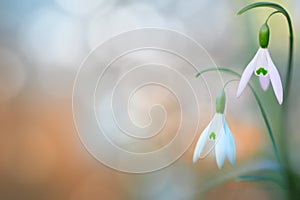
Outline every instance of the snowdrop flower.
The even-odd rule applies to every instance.
[[[282,104],[283,100],[283,89],[281,79],[277,69],[274,64],[271,58],[268,50],[269,36],[269,26],[265,23],[261,28],[259,34],[259,39],[260,47],[254,57],[245,69],[242,75],[238,88],[237,93],[237,97],[239,97],[249,81],[253,73],[259,77],[260,84],[263,90],[267,90],[271,81],[273,89],[279,104]]]
[[[225,103],[226,99],[224,90],[217,96],[216,103],[216,113],[211,121],[201,134],[199,139],[196,145],[193,156],[193,160],[194,164],[198,159],[205,158],[214,148],[215,152],[216,161],[219,169],[221,169],[224,163],[226,156],[231,164],[234,164],[236,155],[235,143],[231,132],[229,128],[225,119],[224,114]]]

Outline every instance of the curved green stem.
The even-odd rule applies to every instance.
[[[225,89],[229,83],[230,84],[232,82],[241,80],[239,79],[233,79],[228,81],[223,85],[223,89]]]
[[[210,68],[203,70],[195,75],[196,79],[197,78],[203,74],[207,72],[214,71],[221,71],[229,73],[235,75],[239,77],[240,77],[242,76],[238,73],[228,68],[222,67],[219,67],[215,68]]]
[[[267,117],[266,112],[257,94],[252,86],[251,86],[249,82],[248,85],[250,88],[256,100],[260,110],[265,123],[271,140],[275,155],[278,161],[279,163],[280,161],[280,159],[278,149],[275,140],[273,132],[271,128],[271,126]],[[196,77],[198,77],[204,73],[211,71],[221,71],[226,72],[239,77],[240,79],[241,75],[233,70],[227,68],[221,67],[217,67],[219,68],[209,68],[202,71],[196,74]]]
[[[268,17],[266,20],[266,23],[268,23],[269,19],[274,15],[278,13],[282,13],[281,12],[277,10],[277,11],[272,12]]]
[[[259,107],[264,120],[268,130],[270,138],[272,142],[273,147],[275,155],[278,161],[280,162],[280,158],[277,146],[275,142],[275,140],[274,135],[269,122],[265,111],[261,102],[259,99],[258,95],[257,94],[254,90],[252,86],[249,84],[248,84],[257,102]]]
[[[241,9],[238,13],[238,15],[240,15],[251,9],[261,7],[269,7],[277,10],[277,12],[282,13],[285,17],[287,21],[289,30],[289,49],[288,66],[285,83],[285,97],[287,97],[289,93],[291,77],[291,73],[293,68],[293,39],[294,37],[293,32],[293,28],[291,19],[288,13],[285,8],[278,4],[270,2],[257,2],[252,4],[251,4]],[[271,17],[275,12],[268,16]]]

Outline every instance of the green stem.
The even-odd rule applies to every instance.
[[[281,12],[277,10],[277,11],[272,12],[268,17],[266,20],[266,23],[268,23],[269,19],[274,15],[278,13],[282,13]]]
[[[279,162],[280,164],[280,158],[277,146],[275,140],[274,135],[269,122],[265,111],[261,102],[259,99],[258,95],[257,94],[254,90],[252,86],[249,84],[248,84],[257,102],[259,107],[264,120],[268,130],[270,138],[271,139],[274,151],[275,154],[277,159]]]
[[[228,81],[224,84],[223,89],[225,89],[226,88],[228,84],[232,82],[239,81],[241,79],[233,79]]]
[[[280,161],[280,159],[278,149],[275,140],[273,132],[270,125],[269,121],[267,117],[266,112],[257,94],[254,89],[249,82],[248,85],[250,88],[256,100],[260,110],[265,123],[271,140],[275,155],[279,163]],[[196,74],[196,77],[198,77],[204,73],[211,71],[221,71],[226,72],[239,77],[240,79],[241,75],[240,74],[230,69],[222,67],[217,67],[219,68],[209,68],[202,71]]]
[[[288,185],[290,189],[289,192],[289,199],[298,199],[300,195],[300,187],[298,183],[298,179],[299,177],[294,174],[289,162],[288,143],[287,139],[290,138],[285,136],[289,130],[288,121],[289,123],[288,115],[289,109],[288,105],[289,99],[290,86],[292,77],[293,65],[293,54],[294,38],[292,22],[290,17],[287,11],[281,6],[277,4],[268,2],[257,2],[259,3],[254,3],[247,6],[238,12],[239,15],[251,9],[259,7],[270,7],[275,9],[280,13],[284,15],[286,19],[288,24],[289,34],[289,48],[288,61],[286,78],[284,88],[284,99],[283,106],[281,110],[281,115],[282,125],[280,126],[282,155]],[[272,16],[275,12],[269,16],[267,20]]]
[[[210,68],[203,70],[195,75],[196,79],[197,78],[203,74],[207,72],[214,71],[221,71],[230,73],[240,77],[242,76],[238,73],[230,69],[222,67],[217,67],[215,68]]]

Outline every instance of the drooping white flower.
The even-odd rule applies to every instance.
[[[234,165],[236,154],[235,143],[231,132],[228,126],[224,116],[225,98],[225,94],[223,89],[221,93],[217,98],[216,105],[216,113],[211,121],[201,134],[198,140],[194,151],[193,158],[194,163],[199,159],[205,158],[212,150],[215,150],[215,155],[217,164],[219,169],[221,169],[223,165],[226,158],[227,157],[230,163]]]
[[[281,79],[279,73],[274,64],[270,56],[269,52],[267,48],[259,48],[258,51],[254,57],[245,69],[242,75],[238,88],[237,93],[237,97],[239,97],[247,85],[253,73],[259,77],[261,88],[266,91],[268,88],[271,81],[273,88],[276,97],[279,104],[282,104],[283,100],[283,89]]]
[[[276,97],[279,104],[282,104],[283,100],[283,89],[281,79],[279,73],[272,60],[268,49],[269,35],[269,28],[267,24],[264,24],[261,28],[259,33],[259,37],[260,47],[254,57],[247,66],[244,71],[241,77],[237,92],[237,97],[239,97],[247,85],[253,73],[259,77],[260,84],[263,90],[267,90],[269,86],[270,82],[271,82]]]

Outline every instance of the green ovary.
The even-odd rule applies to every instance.
[[[259,76],[266,76],[268,74],[268,70],[262,67],[259,67],[255,72],[256,75]]]
[[[211,140],[215,140],[216,136],[217,135],[213,132],[211,132],[209,136],[210,141]]]

